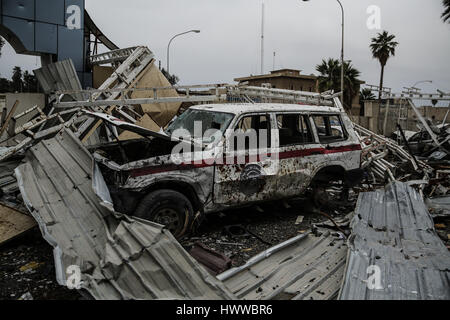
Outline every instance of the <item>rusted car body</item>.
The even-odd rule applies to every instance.
[[[194,220],[203,214],[268,201],[290,198],[300,195],[315,181],[327,182],[334,178],[351,183],[360,172],[361,146],[350,119],[345,112],[333,107],[309,106],[282,104],[224,104],[196,106],[191,108],[183,115],[171,123],[166,131],[153,134],[135,126],[122,127],[118,119],[109,118],[111,123],[127,130],[131,130],[150,138],[103,145],[95,149],[94,157],[100,165],[111,192],[117,211],[132,215],[139,211],[142,218],[149,218],[143,213],[142,203],[149,194],[164,190],[171,190],[187,198],[192,207],[187,206],[186,211],[192,211],[184,221],[178,221],[173,231],[177,236],[189,230]],[[222,135],[212,143],[196,143],[195,137],[190,140],[176,137],[173,133],[176,128],[191,129],[193,120],[199,120],[208,130],[212,125]],[[236,130],[243,132],[250,129],[267,134],[267,143],[263,147],[246,144],[240,147],[233,141]],[[185,152],[174,158],[174,149],[181,145],[189,145],[190,152]],[[170,218],[156,220],[161,223],[170,223]],[[159,203],[156,199],[147,200],[151,204]],[[160,192],[156,198],[165,197]],[[166,204],[170,207],[171,197]]]

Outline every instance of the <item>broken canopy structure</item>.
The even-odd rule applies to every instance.
[[[88,291],[95,299],[234,299],[233,295],[225,288],[223,284],[204,270],[161,225],[132,218],[113,212],[107,189],[102,176],[94,164],[92,156],[71,131],[65,129],[52,139],[40,143],[29,150],[26,157],[28,162],[16,169],[20,189],[29,210],[38,223],[44,237],[54,248],[54,256],[58,283],[62,285],[77,284],[73,269],[81,268],[80,288]]]
[[[416,190],[404,183],[394,182],[387,186],[385,190],[381,189],[373,192],[363,193],[359,197],[352,226],[352,234],[350,240],[350,247],[343,286],[340,295],[340,299],[345,300],[421,300],[450,299],[450,254],[448,250],[436,234],[433,221],[426,207],[422,198]],[[376,282],[372,283],[368,279],[373,273],[374,268],[379,267],[380,287],[376,288]]]

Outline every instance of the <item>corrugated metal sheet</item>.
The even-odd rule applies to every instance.
[[[441,196],[443,197],[430,198],[426,200],[426,203],[430,212],[433,216],[450,216],[450,196]]]
[[[17,181],[14,175],[14,171],[17,166],[19,166],[21,160],[3,161],[0,162],[0,184],[1,196],[12,194],[18,191]]]
[[[346,259],[347,247],[343,238],[323,230],[321,235],[307,234],[301,235],[286,242],[270,249],[253,258],[244,266],[229,270],[217,277],[239,298],[246,300],[285,300],[289,299],[296,300],[322,300],[336,298],[341,285]]]
[[[28,162],[16,169],[20,189],[27,207],[38,222],[44,237],[54,248],[55,263],[58,282],[62,285],[74,279],[70,266],[79,266],[82,273],[82,288],[88,291],[95,299],[234,299],[233,295],[225,288],[223,284],[204,270],[162,226],[149,222],[134,219],[110,211],[109,195],[104,193],[107,189],[99,170],[93,170],[93,158],[71,131],[60,132],[55,138],[40,143],[29,150],[26,157]],[[101,190],[100,197],[95,193],[93,187],[93,179],[95,183],[95,190]]]
[[[403,300],[450,299],[450,254],[448,250],[436,234],[433,221],[419,193],[405,184],[396,182],[389,185],[385,189],[360,194],[352,226],[352,233],[349,253],[343,287],[340,293],[340,299],[347,300],[361,299],[366,300]],[[368,280],[376,279],[367,267],[374,266],[379,267],[381,284],[382,289],[369,289]]]
[[[71,59],[66,59],[68,60],[59,61],[42,67],[33,71],[35,74],[42,88],[46,94],[49,94],[58,91],[70,91],[83,90],[73,63]],[[75,99],[73,100],[80,101],[88,99],[81,94],[73,94],[72,97]]]

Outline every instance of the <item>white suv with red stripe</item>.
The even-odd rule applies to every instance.
[[[193,222],[204,214],[266,201],[290,198],[301,195],[311,185],[315,186],[335,180],[344,181],[346,186],[352,186],[363,176],[360,167],[361,145],[347,114],[340,109],[333,107],[284,104],[219,104],[193,107],[171,122],[165,131],[157,133],[132,125],[127,124],[111,117],[106,120],[122,129],[133,131],[148,138],[128,141],[101,147],[95,155],[108,182],[116,210],[166,225],[175,236],[181,236],[191,229]]]

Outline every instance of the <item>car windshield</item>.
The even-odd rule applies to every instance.
[[[216,129],[213,131],[220,131],[222,137],[235,115],[227,113],[189,109],[173,121],[165,131],[169,135],[177,134],[179,136],[175,131],[181,129],[183,129],[189,132],[191,138],[195,139],[199,139],[203,138],[203,143],[210,143],[214,141],[214,132],[210,129]],[[197,122],[198,128],[194,128]]]

